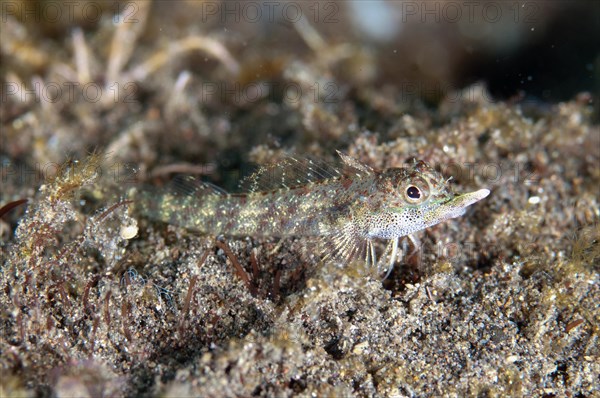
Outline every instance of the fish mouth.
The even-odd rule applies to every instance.
[[[433,216],[437,219],[442,220],[462,216],[465,212],[467,207],[485,198],[490,194],[490,190],[486,189],[480,189],[480,190],[459,195],[452,198],[438,207],[435,211],[437,217]]]

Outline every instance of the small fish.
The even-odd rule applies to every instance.
[[[329,167],[311,160],[287,159],[279,164],[264,167],[245,181],[250,193],[229,193],[209,183],[194,181],[192,189],[188,184],[178,191],[143,197],[140,203],[142,214],[152,219],[172,224],[205,234],[214,235],[273,237],[307,236],[317,238],[317,247],[326,257],[342,261],[351,261],[362,256],[366,263],[385,270],[377,259],[374,244],[375,239],[389,240],[385,252],[387,259],[387,277],[397,259],[399,239],[449,219],[463,215],[467,207],[489,195],[488,188],[460,195],[452,192],[446,179],[423,161],[415,161],[407,168],[374,169],[338,151],[345,167],[341,169]]]

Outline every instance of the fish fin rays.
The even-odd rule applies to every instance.
[[[402,258],[406,250],[399,245],[400,239],[399,237],[391,239],[387,242],[386,247],[378,257],[376,247],[376,242],[371,239],[362,237],[350,228],[345,228],[342,232],[330,235],[324,236],[319,247],[321,252],[324,256],[324,261],[338,262],[344,265],[356,260],[364,260],[364,263],[367,268],[375,269],[378,275],[384,280],[388,278],[392,271],[397,261]]]
[[[253,192],[270,191],[285,188],[293,188],[303,185],[341,177],[344,173],[336,166],[324,161],[303,157],[287,156],[276,162],[259,166],[255,172],[242,179],[239,184],[239,190],[244,191]]]
[[[337,153],[339,155],[347,169],[351,169],[346,171],[346,175],[348,172],[356,174],[359,176],[365,176],[370,175],[374,173],[374,169],[371,167],[348,155],[338,150]]]
[[[202,181],[193,176],[176,176],[169,184],[168,188],[167,188],[170,193],[177,196],[196,196],[201,197],[206,195],[227,196],[228,192],[221,188],[209,182]]]
[[[340,229],[340,231],[324,235],[319,241],[319,250],[324,257],[324,261],[338,262],[346,264],[362,257],[367,249],[367,244],[368,240],[362,237],[350,227]]]
[[[346,176],[351,177],[363,177],[371,175],[376,171],[373,168],[340,151],[336,151],[342,162],[328,162],[307,157],[303,157],[291,155],[283,157],[279,161],[259,166],[255,172],[244,178],[240,181],[239,188],[242,191],[254,192],[269,191],[284,188],[291,188],[303,185]]]

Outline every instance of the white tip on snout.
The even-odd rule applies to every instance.
[[[467,207],[481,200],[486,197],[490,194],[490,190],[486,189],[480,189],[480,190],[459,195],[446,204],[442,208],[442,212],[447,212],[447,217],[452,218],[459,216],[464,214],[466,207]]]
[[[482,200],[483,199],[489,195],[491,191],[488,189],[481,189],[473,193],[473,197],[476,198],[476,201]]]

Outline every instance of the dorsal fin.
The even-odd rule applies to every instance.
[[[228,193],[223,189],[211,183],[200,180],[193,176],[181,176],[177,175],[170,183],[168,188],[170,192],[176,195],[187,196],[202,196],[209,195],[226,196]]]
[[[341,168],[326,162],[308,158],[289,156],[277,162],[261,166],[252,174],[240,181],[239,188],[244,191],[254,192],[269,191],[285,188],[290,188],[333,178],[337,178],[343,175]]]
[[[341,165],[306,157],[289,156],[285,157],[279,161],[261,166],[252,174],[241,180],[239,187],[242,191],[254,192],[269,191],[284,188],[289,188],[334,178],[338,178],[344,176],[364,176],[372,174],[375,171],[369,166],[364,164],[344,153],[337,151],[342,161]]]
[[[373,173],[374,169],[369,166],[346,154],[338,150],[336,151],[346,166],[350,168],[355,170],[359,175],[369,175]]]

